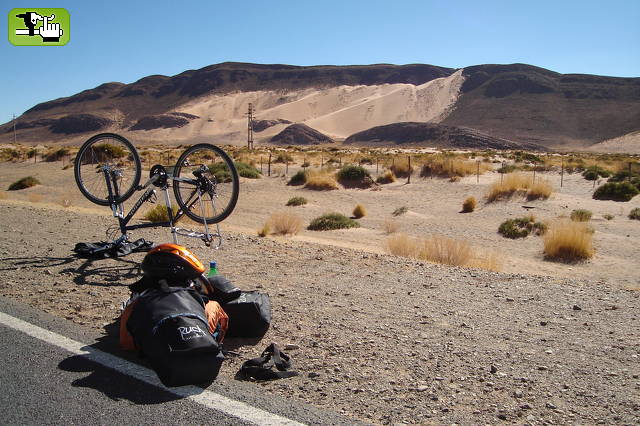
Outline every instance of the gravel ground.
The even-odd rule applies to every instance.
[[[554,424],[640,424],[640,377],[639,292],[617,288],[602,282],[502,273],[447,267],[331,246],[229,233],[222,250],[214,251],[199,246],[197,241],[186,242],[203,261],[218,260],[220,272],[244,290],[259,289],[271,295],[274,317],[271,329],[260,343],[227,339],[226,346],[240,355],[225,362],[221,374],[233,378],[243,360],[257,356],[271,340],[279,343],[293,359],[301,376],[259,384],[265,391],[285,395],[371,423],[479,424],[483,423]],[[126,286],[136,279],[143,254],[89,262],[71,256],[74,243],[100,241],[114,218],[0,199],[3,246],[0,250],[0,294],[96,329],[113,329],[121,302],[129,296]],[[139,235],[158,243],[170,241],[167,230],[152,230]]]

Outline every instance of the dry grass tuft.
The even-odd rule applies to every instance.
[[[407,159],[396,159],[394,163],[390,168],[390,171],[397,177],[401,177],[403,178],[408,176],[413,173],[414,169],[413,167],[409,168],[409,164]]]
[[[388,170],[383,174],[379,176],[376,180],[377,183],[382,184],[387,184],[392,183],[396,181],[396,177],[392,171]]]
[[[297,215],[287,211],[283,211],[281,212],[277,212],[272,214],[265,225],[270,230],[272,234],[281,235],[297,235],[303,227],[303,220]]]
[[[399,231],[400,227],[399,223],[398,223],[392,219],[385,219],[384,223],[383,224],[383,231],[388,235],[395,233]]]
[[[433,262],[456,266],[463,266],[468,265],[473,258],[473,250],[469,244],[463,241],[457,240],[442,236],[434,236],[424,240],[420,244],[418,255],[419,258]]]
[[[330,172],[323,170],[312,170],[307,173],[306,182],[304,187],[308,189],[315,190],[333,190],[338,189],[338,185],[334,175]]]
[[[528,190],[526,196],[528,200],[543,199],[548,199],[551,195],[553,191],[553,187],[551,185],[548,181],[543,179],[538,179]]]
[[[544,253],[546,259],[566,261],[573,261],[589,259],[594,255],[595,251],[593,247],[593,229],[583,222],[576,222],[564,219],[552,223],[544,237]]]
[[[352,213],[353,217],[357,219],[359,219],[363,217],[367,214],[365,207],[361,204],[357,204],[359,205],[356,205]]]
[[[545,179],[540,179],[533,183],[530,176],[520,173],[511,173],[504,175],[503,182],[497,181],[490,186],[486,196],[488,202],[492,202],[512,198],[515,194],[526,195],[528,200],[541,199],[547,199],[553,191],[552,187]]]
[[[477,201],[476,201],[475,197],[472,196],[465,199],[462,205],[462,212],[466,213],[473,212],[475,209],[477,205]]]
[[[399,233],[391,236],[386,240],[385,245],[386,250],[393,255],[424,260],[437,263],[455,266],[461,266],[485,269],[496,271],[501,270],[501,265],[499,257],[496,253],[490,252],[477,253],[467,242],[453,239],[443,236],[434,236],[427,238],[412,238],[403,233]]]
[[[420,177],[432,177],[432,176],[451,179],[455,177],[459,178],[478,173],[478,166],[481,175],[491,169],[490,165],[482,162],[479,166],[476,161],[469,161],[458,158],[447,158],[441,155],[437,155],[427,159],[420,172]]]

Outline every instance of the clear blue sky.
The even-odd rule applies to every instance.
[[[5,15],[14,7],[65,7],[71,14],[71,40],[65,47],[17,47],[9,44],[5,35],[0,47],[0,123],[5,123],[37,103],[74,94],[109,81],[130,83],[150,74],[174,75],[184,71],[226,61],[303,65],[392,63],[396,64],[423,63],[456,68],[485,63],[527,63],[563,73],[581,73],[640,78],[640,0],[553,0],[485,0],[394,0],[262,0],[232,1],[227,0],[151,1],[68,1],[42,2],[28,1],[3,2]]]

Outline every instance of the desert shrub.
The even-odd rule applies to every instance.
[[[309,230],[332,230],[339,229],[356,228],[360,226],[358,222],[339,213],[328,213],[316,218],[312,220],[308,227]]]
[[[313,190],[331,190],[338,189],[338,185],[332,173],[326,171],[310,170],[307,175],[306,181],[305,188]]]
[[[393,172],[396,177],[407,177],[413,173],[414,169],[412,166],[410,169],[409,165],[408,160],[404,159],[397,159],[394,163],[389,169]]]
[[[303,225],[302,219],[297,215],[287,211],[273,213],[269,218],[267,223],[271,233],[279,235],[285,235],[289,234],[294,235],[298,233],[302,229]]]
[[[56,150],[54,150],[47,152],[43,158],[45,162],[50,162],[59,161],[69,154],[69,149],[63,147]]]
[[[296,196],[291,198],[287,201],[286,206],[299,206],[304,205],[308,202],[306,198],[300,196]]]
[[[547,229],[546,225],[540,222],[536,222],[534,216],[527,216],[524,217],[506,220],[498,227],[498,232],[506,238],[514,239],[527,237],[532,231],[537,235],[541,235],[545,233]]]
[[[476,198],[472,196],[465,199],[462,205],[462,212],[469,213],[467,212],[472,212],[475,210],[477,203]]]
[[[404,214],[408,212],[408,207],[406,206],[401,206],[403,207],[396,208],[392,213],[393,216],[399,216]]]
[[[366,211],[365,207],[361,204],[357,204],[359,205],[356,205],[352,213],[353,217],[357,219],[359,219],[365,216],[366,215]]]
[[[600,167],[600,166],[595,165],[587,168],[583,171],[582,176],[587,180],[591,181],[596,180],[601,177],[605,178],[610,176],[610,172],[607,170]]]
[[[121,158],[127,156],[128,151],[123,147],[119,145],[114,145],[105,143],[103,144],[96,145],[91,148],[93,152],[92,153],[97,161],[105,161],[109,159],[116,158]]]
[[[296,186],[305,184],[307,180],[307,172],[303,170],[300,170],[294,174],[290,179],[288,183],[288,185]]]
[[[591,258],[594,254],[594,250],[592,241],[593,237],[593,231],[586,223],[563,220],[559,220],[550,226],[548,231],[544,237],[544,253],[546,259],[568,261],[573,261]]]
[[[640,220],[640,208],[635,208],[631,210],[628,216],[630,220],[631,219],[636,220]]]
[[[592,216],[592,212],[588,210],[584,209],[576,209],[571,212],[570,217],[572,221],[581,222],[586,222],[590,220]]]
[[[640,192],[634,185],[628,182],[607,182],[596,189],[593,195],[593,199],[604,200],[623,201],[621,202],[629,201]]]
[[[275,163],[285,163],[289,162],[289,163],[293,162],[293,158],[291,154],[284,152],[280,152],[273,161]]]
[[[372,181],[369,173],[366,169],[361,166],[348,164],[342,167],[336,174],[337,179],[343,186],[348,187],[367,187],[371,185]]]
[[[610,214],[604,214],[603,216],[606,220],[610,221],[610,220],[614,219],[614,215]]]
[[[239,176],[251,179],[257,179],[261,177],[260,171],[253,166],[247,163],[238,161],[239,162],[233,162],[236,168]]]
[[[11,148],[3,148],[1,149],[0,150],[0,161],[7,161],[18,160],[20,157],[20,153],[17,149]]]
[[[144,214],[143,218],[149,221],[154,223],[161,222],[165,222],[169,221],[168,211],[166,205],[159,204],[154,206],[154,207],[150,209]],[[174,216],[174,218],[177,211],[177,207],[172,207],[172,211]]]
[[[498,174],[499,173],[506,174],[514,172],[517,168],[515,165],[511,164],[506,164],[497,169]]]
[[[226,163],[220,162],[213,164],[209,166],[209,170],[211,174],[215,177],[218,182],[231,182],[232,178],[231,173]]]
[[[400,226],[396,221],[387,218],[383,223],[383,230],[387,235],[395,233],[399,231],[400,227]]]
[[[24,189],[35,186],[40,184],[40,181],[36,178],[32,176],[29,176],[22,178],[15,182],[11,184],[7,189],[11,191]]]
[[[363,157],[359,159],[358,164],[363,165],[363,164],[372,165],[374,162],[372,158],[368,157]]]
[[[392,171],[390,170],[389,170],[377,177],[376,182],[380,184],[385,184],[392,183],[396,181],[396,177]]]
[[[526,193],[527,200],[545,199],[549,198],[553,191],[551,184],[547,181],[543,179],[539,179],[533,184],[529,188]]]

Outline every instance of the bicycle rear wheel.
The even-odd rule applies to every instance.
[[[197,144],[184,151],[178,160],[173,172],[173,189],[176,201],[187,216],[199,223],[217,223],[225,219],[231,214],[237,203],[239,192],[239,179],[237,171],[231,159],[222,149],[210,144]]]
[[[106,170],[112,174],[114,180],[118,187],[118,196],[113,198],[116,203],[124,202],[131,196],[140,182],[141,172],[141,162],[136,149],[129,141],[120,135],[109,133],[104,133],[93,136],[82,145],[76,157],[74,164],[74,177],[79,189],[84,196],[95,204],[106,206],[110,204],[109,195],[104,170]]]

